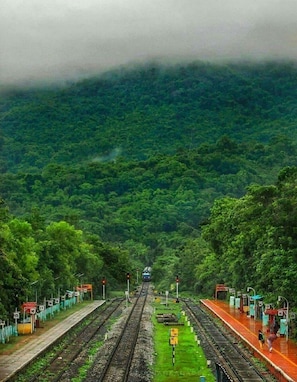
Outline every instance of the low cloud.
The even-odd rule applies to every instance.
[[[290,0],[155,0],[2,0],[0,18],[0,84],[4,86],[48,81],[53,82],[64,79],[80,78],[126,64],[156,60],[174,62],[192,60],[224,61],[239,60],[297,60],[297,24],[295,19],[297,8],[297,1]]]
[[[118,147],[114,149],[109,153],[105,155],[101,156],[96,156],[96,157],[92,159],[92,162],[104,163],[105,162],[115,162],[117,158],[121,155],[122,151],[122,149]]]

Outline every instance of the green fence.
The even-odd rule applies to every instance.
[[[15,326],[16,325],[10,325],[6,326],[2,326],[0,334],[0,342],[4,344],[4,343],[8,342],[10,337],[12,336],[16,336],[18,335],[17,330]]]
[[[53,304],[52,306],[48,307],[42,311],[38,312],[36,315],[36,319],[35,323],[37,328],[39,327],[40,321],[45,321],[54,317],[55,314],[62,310],[65,310],[72,307],[72,306],[78,302],[77,297],[71,297],[73,298],[66,299],[58,304]],[[0,330],[0,343],[4,344],[5,343],[9,342],[10,337],[14,336],[18,336],[17,326],[13,325],[9,325],[5,326],[5,324],[1,321],[2,322]]]

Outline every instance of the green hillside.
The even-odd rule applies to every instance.
[[[156,284],[161,288],[168,288],[178,272],[181,279],[181,289],[211,295],[215,282],[226,282],[232,287],[245,289],[247,282],[263,293],[289,295],[293,306],[297,301],[289,286],[295,281],[297,244],[295,240],[296,221],[292,218],[289,225],[284,224],[289,210],[295,211],[297,151],[297,67],[289,63],[215,65],[194,63],[186,66],[144,66],[110,72],[99,77],[48,89],[14,90],[0,96],[1,117],[0,162],[0,247],[3,266],[0,276],[7,288],[0,291],[0,316],[16,306],[21,299],[33,293],[31,285],[37,279],[40,297],[57,289],[57,280],[62,291],[78,282],[78,274],[84,273],[85,281],[95,283],[95,293],[99,293],[101,276],[107,277],[110,288],[121,288],[125,283],[125,272],[131,272],[134,283],[136,270],[152,264]],[[286,266],[285,282],[280,282],[280,266],[274,266],[264,278],[263,269],[268,266],[274,253],[283,254],[281,264]]]
[[[200,63],[190,65],[166,67],[155,66],[141,67],[114,72],[56,89],[23,91],[14,92],[1,98],[1,124],[2,142],[1,159],[3,170],[14,171],[39,169],[52,162],[72,164],[87,160],[104,160],[120,155],[126,158],[140,160],[147,159],[157,153],[173,154],[179,149],[194,149],[206,142],[213,143],[224,134],[241,143],[254,140],[265,144],[280,133],[296,140],[296,96],[297,73],[296,66],[292,64],[264,64],[256,66],[249,64],[219,66]]]

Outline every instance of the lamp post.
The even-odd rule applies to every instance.
[[[54,298],[55,304],[55,310],[57,306],[58,313],[60,310],[60,288],[59,283],[58,281],[57,292],[57,297]],[[54,289],[56,289],[56,285],[55,281],[60,279],[60,276],[58,276],[54,278]],[[56,291],[55,292],[56,294]]]
[[[35,301],[37,305],[38,295],[37,290],[37,286],[35,286]],[[40,281],[38,280],[35,281],[29,284],[32,286],[35,285]]]
[[[251,289],[253,291],[254,301],[254,316],[255,320],[257,317],[256,302],[255,298],[256,294],[256,293],[255,289],[249,286],[248,288],[247,286],[247,292],[250,292]]]
[[[58,284],[57,290],[58,294],[58,299],[60,296],[60,290],[59,281]],[[54,278],[54,282],[59,279],[60,279],[60,276],[58,276]],[[54,284],[54,289],[55,287],[55,282]]]
[[[83,300],[83,295],[82,280],[82,276],[84,276],[84,273],[79,273],[75,275],[78,277],[80,286],[79,303],[80,302]]]
[[[282,296],[278,296],[278,302],[281,302],[282,299],[286,301],[287,308],[286,313],[286,341],[288,341],[289,335],[289,304],[288,300],[284,297]]]

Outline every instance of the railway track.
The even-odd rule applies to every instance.
[[[143,325],[150,319],[150,309],[148,304],[144,310],[147,299],[150,283],[146,282],[141,286],[141,290],[134,296],[128,305],[124,298],[114,300],[101,306],[72,330],[61,340],[57,342],[46,352],[41,354],[25,368],[21,370],[8,381],[21,382],[69,382],[77,378],[82,381],[113,381],[150,382],[148,363],[144,360],[147,349],[146,345],[149,340]],[[148,317],[142,322],[143,313]],[[84,375],[79,373],[83,367]],[[137,349],[134,355],[134,348]]]
[[[224,370],[224,381],[249,382],[275,382],[276,380],[270,373],[264,370],[252,361],[252,357],[242,345],[228,332],[216,323],[216,321],[200,307],[190,301],[183,300],[185,310],[192,323],[195,330],[201,342],[201,345],[207,357],[211,362],[210,365],[215,375],[220,370]]]
[[[105,363],[99,362],[94,361],[94,367],[88,374],[86,380],[92,380],[100,382],[102,381],[107,382],[121,382],[132,381],[133,378],[130,374],[131,365],[140,330],[140,325],[144,309],[148,294],[149,287],[149,283],[143,283],[142,287],[138,295],[135,299],[131,308],[130,312],[119,336],[111,351],[107,355],[105,359]],[[137,381],[141,381],[141,377],[137,376]]]
[[[114,300],[92,314],[84,325],[79,325],[75,330],[75,334],[65,338],[59,350],[55,347],[52,351],[53,355],[49,363],[31,376],[25,376],[25,379],[13,379],[13,381],[40,382],[69,382],[79,375],[79,368],[89,363],[89,368],[84,377],[80,376],[80,380],[88,381],[121,382],[147,382],[151,380],[148,368],[143,356],[147,351],[146,341],[148,341],[148,336],[144,334],[142,318],[149,291],[150,283],[143,283],[141,289],[127,308],[124,299]],[[276,381],[272,375],[254,362],[247,350],[210,315],[198,305],[189,300],[182,300],[183,307],[191,321],[199,339],[214,374],[218,376],[218,371],[224,371],[224,376],[217,381],[242,382],[240,381],[257,382],[264,381],[269,382]],[[110,337],[106,337],[103,346],[102,344],[107,331],[112,325],[116,317],[122,316],[110,332]],[[143,352],[136,350],[137,346],[141,346]],[[89,352],[91,348],[95,351],[91,357]],[[41,359],[46,358],[46,355],[41,355]],[[147,322],[150,318],[143,320]]]
[[[91,316],[84,321],[84,325],[80,326],[75,329],[75,336],[73,333],[67,338],[62,341],[60,346],[53,351],[53,356],[46,363],[44,367],[38,369],[34,374],[34,376],[26,376],[26,382],[56,382],[65,380],[69,380],[69,374],[77,376],[79,367],[83,365],[87,357],[87,353],[94,342],[104,339],[104,335],[106,331],[105,324],[113,317],[120,315],[123,308],[124,299],[115,299],[98,311],[93,312]],[[19,381],[18,377],[14,380]],[[44,358],[48,358],[46,354]]]

